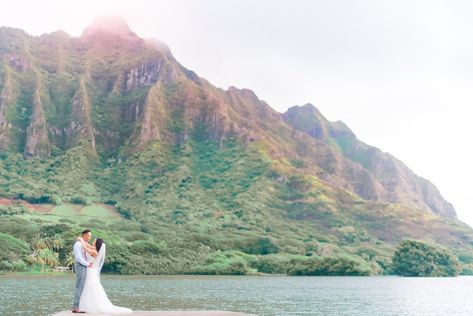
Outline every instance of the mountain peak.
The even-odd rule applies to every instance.
[[[95,18],[91,25],[86,28],[83,32],[82,36],[89,36],[94,35],[98,33],[105,33],[117,35],[121,37],[138,37],[134,32],[132,32],[124,18],[119,16],[108,16],[102,15],[104,16],[99,16]]]
[[[301,106],[297,105],[288,108],[284,115],[295,115],[297,112],[297,115],[307,116],[307,115],[311,116],[315,116],[318,120],[327,121],[327,120],[318,109],[317,107],[310,103],[307,103]]]
[[[311,103],[307,103],[301,106],[297,106],[295,107],[300,107],[300,109],[312,112],[319,113],[321,112]]]
[[[146,45],[145,41],[132,32],[124,18],[117,16],[99,16],[93,21],[91,25],[84,29],[82,35],[77,42],[85,48],[93,48],[96,50],[106,53],[110,52],[112,50],[119,49],[127,51],[140,51],[145,49]]]

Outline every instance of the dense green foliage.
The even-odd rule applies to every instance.
[[[455,276],[459,274],[460,270],[460,266],[457,257],[445,248],[419,241],[413,240],[403,240],[397,248],[392,259],[394,272],[403,276],[412,276],[427,277],[432,276],[436,277]]]
[[[4,154],[0,161],[1,167],[0,190],[4,197],[34,203],[28,205],[16,202],[0,206],[0,229],[10,250],[3,252],[1,271],[47,270],[58,265],[71,265],[73,261],[70,252],[75,237],[83,228],[91,228],[94,235],[105,239],[109,249],[104,271],[125,274],[174,274],[178,273],[225,274],[280,273],[295,275],[366,275],[391,273],[391,247],[375,237],[369,220],[355,221],[351,219],[371,214],[352,205],[353,210],[345,209],[344,214],[335,211],[329,192],[317,189],[317,182],[296,173],[282,183],[273,182],[280,172],[272,168],[258,153],[258,148],[244,148],[236,142],[229,140],[219,147],[210,142],[194,140],[179,147],[166,147],[156,143],[140,153],[120,161],[108,158],[103,160],[87,156],[87,151],[77,147],[60,156],[49,159],[25,159],[18,155]],[[463,254],[464,273],[469,271],[468,251]],[[270,187],[277,192],[278,200],[267,194]],[[301,221],[300,215],[314,219]]]
[[[339,276],[343,275],[358,276],[369,275],[373,274],[373,270],[365,261],[358,258],[352,258],[344,256],[338,257],[327,257],[321,258],[317,257],[308,259],[297,263],[289,271],[289,275],[306,275],[319,276],[323,275],[332,276]]]
[[[280,273],[295,275],[364,275],[392,273],[391,263],[392,247],[381,239],[384,233],[372,213],[380,210],[364,203],[347,207],[333,199],[333,193],[324,188],[313,178],[294,173],[284,181],[274,181],[284,176],[281,171],[273,168],[256,147],[245,147],[230,138],[220,146],[209,141],[193,139],[178,146],[170,146],[155,142],[144,150],[125,159],[99,158],[89,155],[87,149],[79,146],[48,159],[25,159],[21,155],[6,153],[0,156],[0,195],[11,200],[11,204],[0,205],[0,229],[10,249],[2,259],[1,271],[46,270],[59,265],[72,265],[70,250],[75,237],[83,228],[92,228],[94,235],[105,239],[109,250],[104,271],[125,274],[174,274],[178,273],[225,274]],[[406,213],[402,208],[389,207],[387,220],[398,221]],[[468,273],[470,266],[468,251],[464,251],[462,258],[463,272]],[[18,203],[22,200],[33,204]]]
[[[25,242],[10,235],[2,233],[0,233],[0,270],[7,270],[15,271],[22,270],[26,267],[22,259],[23,259],[28,252],[29,248]]]

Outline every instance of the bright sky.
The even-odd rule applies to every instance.
[[[342,120],[350,126],[360,139],[398,157],[419,175],[435,183],[446,199],[453,203],[460,219],[473,226],[473,195],[469,192],[473,173],[473,123],[473,1],[401,0],[329,0],[266,1],[262,0],[148,0],[113,0],[47,1],[2,0],[0,4],[0,25],[17,27],[36,35],[61,29],[76,37],[98,14],[122,15],[140,37],[156,37],[168,44],[176,58],[184,65],[219,87],[226,88],[230,85],[251,89],[278,111],[283,112],[291,105],[313,103],[331,120]]]

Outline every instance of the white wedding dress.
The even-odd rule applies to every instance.
[[[130,313],[133,311],[129,308],[114,306],[108,298],[104,289],[100,281],[100,272],[105,258],[106,246],[104,242],[99,251],[97,256],[93,262],[92,267],[88,267],[86,279],[83,291],[80,300],[79,309],[88,313],[98,313],[119,314]],[[88,261],[90,262],[93,258],[87,254]]]

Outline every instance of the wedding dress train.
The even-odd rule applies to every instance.
[[[96,258],[91,267],[87,268],[87,275],[83,291],[80,300],[79,309],[88,313],[104,313],[117,314],[130,313],[133,311],[128,308],[116,306],[109,300],[105,291],[100,281],[100,273],[105,257],[105,243],[103,243]]]

